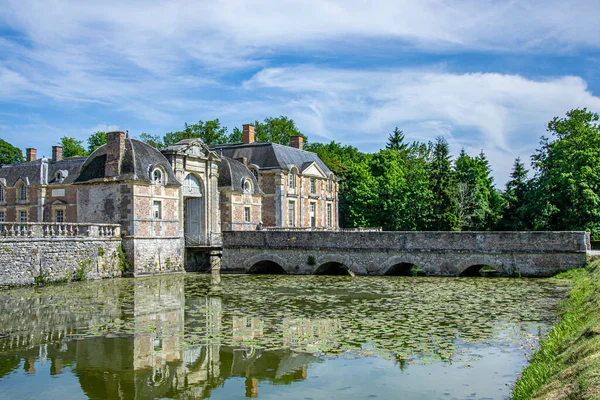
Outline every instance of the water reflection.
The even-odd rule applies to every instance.
[[[210,398],[216,390],[226,390],[225,382],[231,379],[244,380],[233,396],[258,397],[262,383],[286,385],[307,380],[311,365],[327,364],[341,356],[350,359],[375,356],[390,359],[400,374],[411,366],[443,362],[448,365],[473,366],[482,356],[474,352],[469,344],[518,347],[520,366],[536,341],[538,328],[545,330],[553,320],[556,302],[565,294],[566,287],[549,281],[409,278],[357,278],[225,276],[217,289],[211,282],[211,277],[188,275],[71,284],[0,291],[0,396],[16,398],[29,390],[47,390],[45,380],[28,381],[31,387],[24,387],[20,376],[46,374],[58,377],[67,373],[76,377],[79,388],[62,385],[62,390],[72,394],[77,390],[92,399]]]

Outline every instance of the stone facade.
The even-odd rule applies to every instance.
[[[122,270],[118,252],[121,242],[119,225],[63,224],[59,225],[34,223],[21,224],[7,223],[0,223],[0,285],[24,285],[39,282],[61,281],[76,279],[93,279],[117,277],[121,276]]]
[[[291,146],[258,142],[254,142],[254,127],[248,124],[244,126],[242,143],[218,145],[211,147],[221,155],[243,161],[255,175],[259,186],[264,194],[262,200],[262,218],[264,227],[302,229],[337,230],[339,226],[338,215],[338,180],[317,155],[303,150],[303,138],[297,135],[291,138]]]
[[[503,275],[534,276],[538,277],[549,276],[568,269],[583,266],[587,259],[587,251],[591,248],[588,233],[584,232],[297,232],[281,231],[276,232],[228,232],[224,235],[223,272],[252,272],[253,268],[266,262],[280,267],[281,271],[290,274],[315,274],[332,264],[342,265],[356,275],[382,275],[391,274],[400,266],[418,266],[426,275],[445,276],[464,276],[472,266],[490,266]]]
[[[107,144],[97,149],[84,163],[80,173],[74,184],[77,188],[79,197],[77,204],[79,219],[86,222],[120,224],[122,228],[123,247],[132,268],[129,272],[136,276],[184,271],[184,239],[181,221],[180,203],[180,183],[175,177],[169,161],[158,151],[145,143],[125,137],[124,132],[112,132],[107,134]]]

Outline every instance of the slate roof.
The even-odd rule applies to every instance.
[[[254,190],[253,194],[263,194],[262,190],[260,189],[255,177],[246,165],[236,160],[223,156],[219,164],[219,171],[218,184],[219,190],[231,190],[239,192],[243,192],[242,182],[244,178],[251,179]]]
[[[161,166],[166,172],[166,179],[165,183],[168,185],[180,185],[174,175],[170,164],[163,154],[153,147],[141,141],[134,139],[126,138],[124,153],[121,164],[121,169],[118,176],[106,178],[105,173],[105,169],[107,145],[106,144],[98,148],[87,158],[75,183],[111,181],[136,180],[147,182],[151,182],[151,173],[156,166]]]
[[[332,173],[318,156],[314,153],[286,146],[273,143],[255,142],[248,144],[241,143],[231,144],[225,144],[210,146],[218,155],[222,155],[234,159],[247,158],[248,165],[253,164],[257,165],[261,170],[275,169],[290,170],[291,166],[296,166],[302,171],[314,161],[324,173],[328,176]]]
[[[28,177],[29,181],[29,185],[39,185],[41,181],[40,177],[42,158],[34,161],[19,163],[11,165],[3,165],[0,169],[0,178],[6,179],[6,186],[10,187],[14,187],[21,178],[24,182]],[[87,157],[71,157],[58,161],[48,161],[48,184],[70,184],[74,182],[80,174],[81,168]],[[56,176],[58,171],[63,171],[62,174],[67,176],[59,183]]]

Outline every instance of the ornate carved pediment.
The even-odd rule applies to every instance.
[[[206,144],[200,139],[186,139],[178,142],[162,150],[164,154],[173,153],[178,155],[182,155],[206,159],[210,158],[211,152]]]
[[[188,144],[181,152],[189,156],[194,156],[204,158],[208,158],[210,151],[207,145],[202,141],[198,139]]]

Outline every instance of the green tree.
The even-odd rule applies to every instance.
[[[170,132],[165,134],[162,141],[163,146],[166,147],[174,144],[184,139],[189,139],[200,138],[208,145],[219,144],[226,143],[228,138],[227,133],[227,128],[221,126],[219,119],[218,118],[213,120],[209,120],[205,122],[201,120],[194,124],[185,123],[184,131]]]
[[[106,144],[107,139],[106,138],[106,132],[105,132],[98,131],[89,136],[87,140],[88,148],[88,153],[90,154],[94,151],[99,147],[105,144]]]
[[[515,160],[509,180],[506,185],[506,189],[504,193],[505,207],[498,227],[503,230],[512,230],[517,231],[524,230],[528,228],[526,205],[526,199],[528,195],[529,183],[527,177],[528,172],[525,168],[524,164],[518,156]]]
[[[368,163],[368,159],[363,162],[350,164],[346,171],[346,178],[342,182],[344,195],[340,195],[340,220],[343,226],[348,228],[361,227],[378,226],[380,222],[380,218],[377,212],[377,207],[379,203],[378,194],[376,190],[377,184],[371,172]]]
[[[227,139],[227,143],[238,143],[242,142],[243,138],[243,132],[238,127],[234,127],[233,132],[229,135]]]
[[[296,126],[293,120],[285,116],[274,117],[265,118],[264,122],[255,121],[255,132],[256,140],[260,142],[267,142],[276,143],[288,146],[290,145],[290,137],[298,135],[303,137],[306,141],[307,137],[300,132]]]
[[[386,145],[386,149],[397,151],[406,151],[407,146],[404,142],[405,135],[404,135],[403,131],[398,129],[398,127],[395,127],[394,131],[389,135],[388,140]]]
[[[21,150],[2,139],[0,139],[0,165],[8,164],[12,164],[24,161],[23,155]]]
[[[60,144],[63,148],[63,157],[86,156],[87,154],[86,149],[82,146],[83,141],[70,137],[61,137]]]
[[[476,157],[468,156],[463,148],[455,163],[455,172],[458,185],[458,192],[457,201],[459,224],[462,230],[489,230],[497,225],[504,202],[500,193],[494,186],[489,163],[483,151]]]
[[[454,172],[452,168],[451,157],[448,142],[442,137],[438,137],[435,142],[430,167],[429,177],[432,194],[432,217],[429,229],[438,231],[457,230],[459,227],[459,220],[457,216],[457,184]]]
[[[158,135],[154,135],[143,132],[139,136],[139,140],[140,140],[158,149],[164,148],[165,146],[163,142],[161,137]]]
[[[536,191],[529,211],[534,214],[534,229],[571,230],[587,230],[591,232],[594,239],[600,238],[600,138],[599,115],[584,108],[570,110],[564,118],[555,117],[548,125],[547,131],[557,139],[552,142],[547,138],[542,138],[540,149],[532,157],[536,174],[533,185]]]

